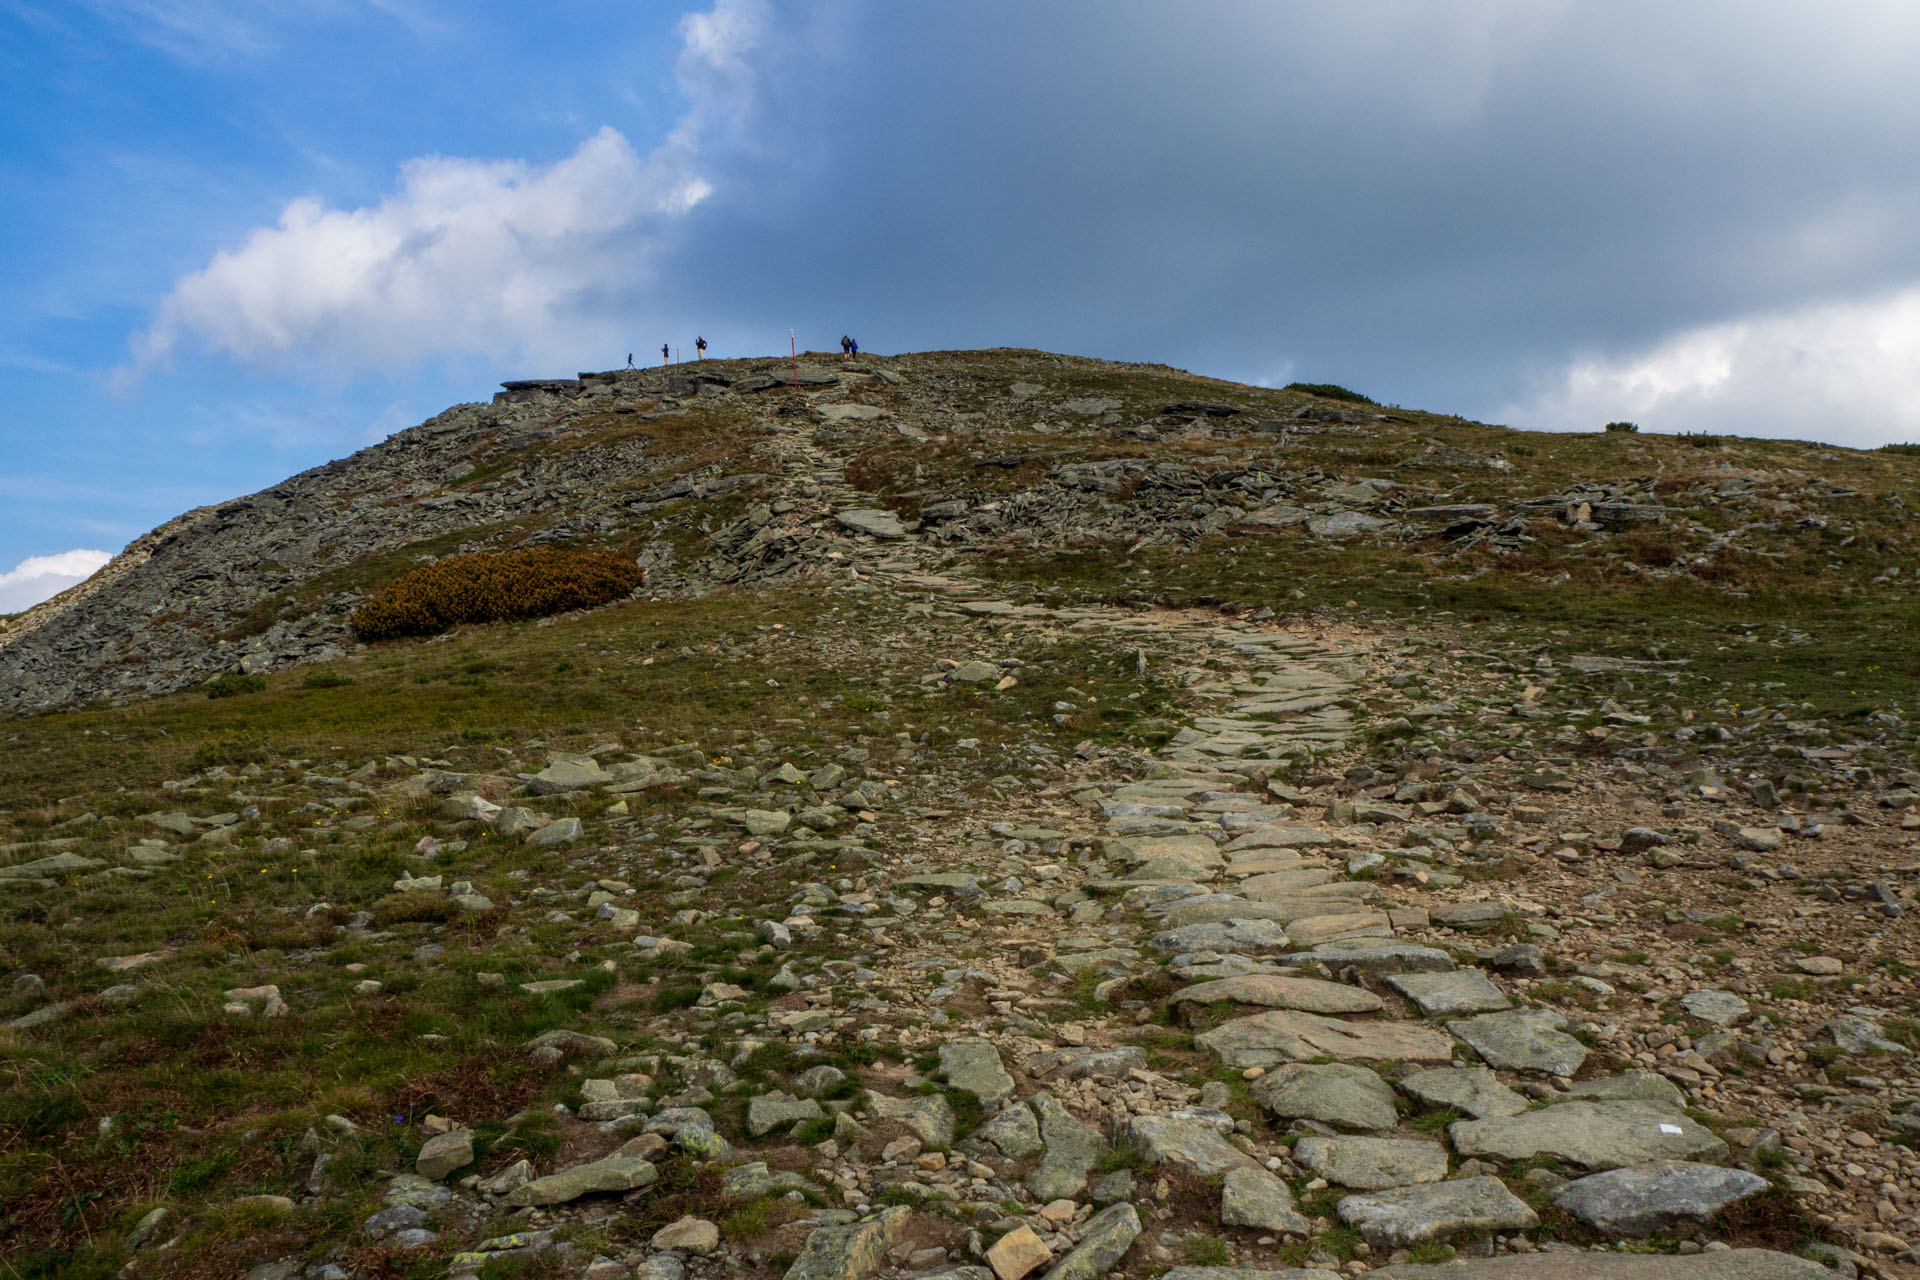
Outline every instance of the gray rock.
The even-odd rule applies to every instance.
[[[1504,1085],[1485,1066],[1437,1068],[1416,1072],[1398,1080],[1400,1090],[1427,1107],[1438,1109],[1455,1109],[1472,1118],[1517,1115],[1530,1109],[1527,1099]]]
[[[785,1280],[859,1280],[877,1267],[888,1248],[899,1241],[905,1232],[911,1210],[904,1206],[894,1206],[873,1217],[849,1224],[817,1228],[808,1235],[801,1253],[785,1273]]]
[[[1317,945],[1312,951],[1280,958],[1279,963],[1290,965],[1325,965],[1335,970],[1351,968],[1369,972],[1435,972],[1449,970],[1455,966],[1447,951],[1409,943],[1390,943],[1362,945],[1335,942]]]
[[[1310,1221],[1299,1210],[1289,1187],[1266,1169],[1251,1167],[1237,1167],[1226,1172],[1222,1185],[1220,1217],[1222,1225],[1244,1227],[1301,1235],[1311,1234]]]
[[[1074,1117],[1049,1094],[1035,1094],[1029,1101],[1038,1122],[1044,1149],[1039,1165],[1026,1179],[1027,1188],[1040,1202],[1076,1197],[1085,1189],[1089,1171],[1107,1145],[1098,1133]]]
[[[748,1133],[754,1137],[759,1137],[775,1130],[788,1127],[799,1122],[820,1118],[825,1114],[819,1103],[811,1098],[797,1099],[778,1094],[756,1096],[749,1101],[747,1117]]]
[[[1111,1270],[1143,1230],[1139,1217],[1131,1204],[1122,1202],[1112,1205],[1089,1220],[1081,1230],[1080,1244],[1045,1274],[1044,1280],[1097,1280]]]
[[[1313,979],[1279,975],[1251,974],[1200,983],[1177,992],[1168,1000],[1171,1005],[1191,1004],[1201,1006],[1217,1002],[1227,1002],[1324,1014],[1378,1012],[1383,1006],[1380,997],[1362,987]]]
[[[1464,1231],[1500,1232],[1530,1229],[1538,1225],[1537,1215],[1496,1177],[1482,1176],[1384,1190],[1371,1194],[1347,1196],[1339,1201],[1336,1209],[1342,1223],[1356,1229],[1374,1249],[1398,1249]]]
[[[103,861],[68,852],[62,852],[51,856],[24,863],[0,867],[0,880],[13,879],[38,879],[87,871],[97,869],[106,865]]]
[[[1458,930],[1477,932],[1490,928],[1515,912],[1511,906],[1492,901],[1481,901],[1441,905],[1431,909],[1429,915],[1434,924]]]
[[[1349,1022],[1307,1013],[1279,1010],[1231,1021],[1195,1037],[1195,1044],[1229,1068],[1272,1067],[1288,1061],[1304,1061],[1323,1056],[1346,1060],[1386,1060],[1408,1062],[1450,1062],[1454,1043],[1445,1035],[1428,1028],[1402,1023],[1380,1022]]]
[[[1237,1168],[1259,1168],[1257,1161],[1226,1140],[1217,1128],[1203,1120],[1160,1115],[1138,1115],[1124,1122],[1121,1140],[1155,1164],[1170,1164],[1190,1169],[1204,1177],[1218,1175]]]
[[[416,1171],[420,1176],[437,1181],[471,1163],[474,1158],[471,1130],[456,1129],[429,1138],[423,1145],[416,1159]]]
[[[1308,1136],[1300,1139],[1293,1150],[1296,1161],[1332,1183],[1361,1190],[1373,1190],[1444,1180],[1449,1169],[1446,1148],[1438,1142],[1385,1138]]]
[[[1318,1268],[1285,1268],[1266,1270],[1246,1268],[1179,1266],[1166,1271],[1160,1280],[1342,1280],[1337,1272]]]
[[[1391,1130],[1397,1122],[1394,1091],[1372,1069],[1348,1064],[1297,1064],[1280,1067],[1256,1080],[1251,1088],[1255,1102],[1283,1119],[1310,1119],[1344,1128],[1368,1130]]]
[[[1906,1046],[1889,1039],[1880,1025],[1867,1018],[1856,1015],[1850,1015],[1826,1022],[1818,1029],[1829,1035],[1837,1046],[1849,1053],[1885,1053],[1907,1056],[1913,1052]]]
[[[507,1196],[507,1203],[517,1206],[547,1206],[569,1202],[583,1195],[598,1192],[622,1192],[651,1185],[657,1179],[657,1169],[648,1160],[617,1153],[576,1167],[529,1182]]]
[[[773,1171],[763,1160],[735,1166],[727,1170],[724,1184],[727,1195],[743,1199],[752,1199],[794,1191],[817,1193],[818,1189],[802,1175],[788,1171]]]
[[[534,775],[528,787],[536,795],[554,795],[604,785],[613,781],[614,777],[602,769],[597,762],[587,757],[565,757],[556,759],[545,769]]]
[[[976,1136],[994,1146],[1010,1159],[1023,1159],[1041,1150],[1043,1145],[1038,1122],[1027,1104],[1019,1103],[1005,1108],[977,1131]]]
[[[1655,1104],[1639,1101],[1574,1101],[1515,1116],[1455,1121],[1449,1128],[1450,1139],[1461,1156],[1486,1156],[1509,1161],[1548,1155],[1587,1169],[1603,1170],[1660,1161],[1725,1156],[1726,1143],[1687,1117]]]
[[[1641,1238],[1685,1224],[1705,1223],[1727,1206],[1768,1189],[1768,1182],[1753,1173],[1707,1164],[1668,1161],[1648,1166],[1612,1170],[1583,1177],[1562,1188],[1554,1199],[1560,1207],[1609,1236]]]
[[[1486,1015],[1447,1022],[1448,1029],[1471,1047],[1488,1065],[1501,1070],[1529,1070],[1570,1077],[1586,1059],[1586,1046],[1560,1030],[1566,1023],[1564,1016],[1549,1010],[1531,1009]]]
[[[584,832],[579,818],[568,817],[548,823],[534,831],[527,837],[527,844],[537,848],[554,847],[578,841]]]
[[[845,1073],[838,1068],[827,1064],[821,1064],[803,1071],[792,1080],[792,1091],[800,1097],[815,1098],[831,1090],[847,1078]]]
[[[866,1101],[868,1109],[878,1116],[905,1124],[929,1147],[948,1148],[954,1141],[955,1118],[952,1108],[945,1097],[938,1094],[905,1098],[895,1098],[869,1092]]]
[[[896,540],[907,537],[907,530],[898,518],[890,512],[880,509],[848,509],[835,512],[835,521],[845,528],[883,540]]]
[[[1369,1280],[1833,1280],[1833,1273],[1814,1262],[1768,1250],[1739,1249],[1686,1256],[1639,1255],[1554,1252],[1474,1260],[1461,1264],[1393,1266],[1369,1273]]]
[[[983,1041],[964,1041],[945,1044],[939,1050],[940,1067],[950,1085],[976,1096],[990,1113],[1013,1093],[1015,1081],[1004,1071],[997,1048]]]
[[[1062,1063],[1055,1074],[1066,1080],[1103,1079],[1121,1079],[1129,1072],[1146,1066],[1145,1051],[1137,1046],[1123,1046],[1115,1048],[1079,1054]]]
[[[1580,1100],[1593,1101],[1639,1101],[1651,1103],[1676,1111],[1684,1110],[1686,1105],[1684,1095],[1673,1083],[1653,1072],[1634,1070],[1616,1076],[1602,1077],[1575,1083],[1563,1094],[1554,1093],[1545,1100],[1551,1103]]]
[[[1506,994],[1481,971],[1476,969],[1461,969],[1450,972],[1389,974],[1386,979],[1389,985],[1416,1005],[1422,1016],[1444,1017],[1508,1010],[1512,1004]]]
[[[1149,945],[1160,951],[1171,954],[1208,951],[1248,955],[1260,955],[1284,952],[1291,944],[1284,927],[1274,921],[1235,919],[1208,923],[1189,925],[1155,934],[1149,939]]]
[[[1750,1010],[1747,1001],[1734,993],[1717,989],[1700,989],[1681,998],[1681,1005],[1691,1016],[1718,1026],[1727,1026],[1746,1016]]]

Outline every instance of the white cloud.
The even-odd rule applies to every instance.
[[[1920,439],[1920,284],[1886,296],[1833,302],[1744,317],[1676,333],[1636,353],[1577,358],[1524,401],[1505,407],[1495,416],[1516,426],[1593,431],[1609,420],[1627,419],[1659,432],[1697,431],[1820,440],[1857,447]]]
[[[0,574],[0,614],[23,611],[92,576],[112,558],[108,552],[85,549],[76,549],[50,555],[26,558],[10,571]]]
[[[435,356],[479,355],[498,360],[559,360],[586,347],[603,347],[618,299],[643,283],[685,219],[713,190],[696,164],[703,140],[744,120],[753,98],[752,56],[761,46],[768,17],[764,0],[717,0],[712,10],[683,17],[678,73],[690,105],[662,144],[643,159],[618,130],[604,126],[569,156],[550,165],[431,156],[406,162],[397,189],[376,205],[346,211],[312,195],[288,202],[275,226],[254,229],[238,247],[219,251],[208,265],[177,280],[148,330],[135,339],[135,362],[122,378],[163,367],[177,350],[199,348],[267,369],[335,372],[396,371]]]

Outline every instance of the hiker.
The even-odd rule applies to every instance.
[[[853,344],[851,338],[843,333],[840,343],[844,358],[848,357],[851,353]]]
[[[627,357],[627,368],[631,370],[634,366],[634,357],[633,353],[629,353]]]
[[[708,345],[704,337],[697,336],[695,344],[697,355],[697,359],[704,359],[704,353]]]
[[[670,349],[668,343],[663,343],[661,348],[663,367],[670,363]]]
[[[849,355],[857,356],[859,352],[859,348],[857,339],[848,338]]]

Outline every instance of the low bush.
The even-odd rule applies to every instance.
[[[1331,399],[1360,404],[1373,405],[1378,403],[1367,396],[1336,384],[1324,384],[1293,382],[1286,386],[1286,390],[1300,392],[1327,399]]]
[[[230,673],[211,680],[205,687],[208,699],[218,699],[260,692],[267,687],[267,680],[259,674]]]
[[[1637,434],[1640,429],[1637,424],[1630,421],[1615,421],[1605,424],[1605,433],[1616,433]]]
[[[531,550],[481,553],[448,558],[405,574],[354,612],[351,622],[356,638],[369,643],[402,636],[436,634],[463,623],[481,623],[539,617],[597,605],[626,596],[641,583],[641,570],[618,554],[540,548]]]

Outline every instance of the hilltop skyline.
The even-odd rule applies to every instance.
[[[1920,437],[1920,190],[1907,174],[1920,17],[1901,5],[1413,4],[1366,12],[1271,4],[970,6],[963,14],[834,2],[449,7],[400,0],[295,6],[207,0],[103,0],[59,8],[18,0],[0,7],[0,70],[15,108],[0,124],[0,254],[11,302],[0,325],[0,611],[26,607],[160,521],[342,455],[512,378],[613,366],[706,336],[716,357],[833,346],[844,331],[876,351],[1019,345],[1170,365],[1259,385],[1335,380],[1390,402],[1531,428],[1590,430],[1624,417],[1649,429],[1789,436],[1863,447]]]

